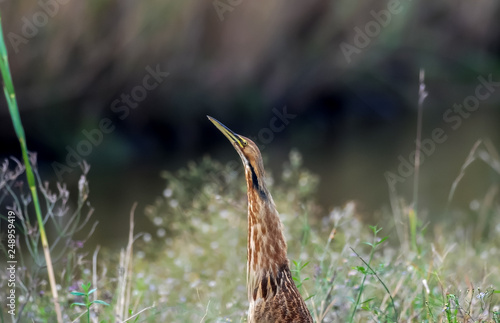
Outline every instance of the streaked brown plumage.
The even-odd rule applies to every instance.
[[[281,222],[272,197],[267,188],[264,179],[264,169],[261,155],[257,146],[249,139],[233,132],[215,119],[208,116],[209,120],[228,138],[240,156],[244,165],[247,184],[248,208],[247,276],[247,285],[249,305],[248,323],[260,322],[278,323],[303,322],[312,322],[311,316],[299,292],[292,279],[287,256],[287,245],[283,235]]]

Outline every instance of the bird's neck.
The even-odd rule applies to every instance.
[[[251,302],[262,297],[263,298],[272,293],[272,289],[268,291],[266,286],[272,286],[272,282],[280,275],[284,268],[288,269],[287,248],[286,242],[283,233],[281,222],[273,200],[266,187],[264,181],[255,183],[255,176],[252,181],[247,180],[248,186],[248,240],[247,247],[248,251],[247,260],[247,284],[249,301]],[[251,172],[248,176],[252,176]]]

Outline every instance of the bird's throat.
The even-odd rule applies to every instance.
[[[264,299],[276,292],[277,281],[278,277],[285,267],[288,269],[288,261],[286,252],[287,246],[283,234],[281,221],[277,212],[272,198],[265,187],[263,187],[264,183],[260,183],[258,189],[253,183],[248,182],[248,235],[247,276],[248,297],[250,302],[262,297]]]

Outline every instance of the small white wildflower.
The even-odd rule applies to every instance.
[[[483,300],[484,298],[487,294],[488,293],[481,292],[475,297],[478,299]]]
[[[20,295],[18,299],[18,300],[20,303],[24,303],[26,299],[24,295]]]
[[[222,210],[219,214],[221,218],[226,219],[229,217],[230,212],[227,210]]]
[[[343,215],[339,208],[335,208],[330,212],[329,217],[333,222],[335,224],[337,224],[339,222]]]
[[[194,251],[194,253],[198,256],[203,256],[205,254],[205,250],[201,247],[196,247]]]
[[[172,189],[168,188],[164,190],[163,193],[164,197],[168,198],[171,197],[173,192]]]
[[[475,199],[471,201],[469,205],[469,208],[474,211],[478,211],[480,207],[480,202],[476,199]]]
[[[296,168],[301,166],[302,162],[302,156],[299,151],[294,149],[290,151],[289,156],[290,161],[292,166],[293,166]]]
[[[197,287],[200,283],[200,282],[199,278],[198,280],[196,280],[190,284],[190,287],[193,288]]]
[[[423,279],[422,282],[425,288],[427,294],[430,294],[430,292],[427,281],[426,279]]]
[[[215,250],[216,249],[218,249],[219,245],[219,243],[215,241],[214,241],[210,243],[210,247]]]
[[[179,204],[177,200],[173,199],[169,202],[169,204],[172,208],[176,208],[178,205]]]
[[[136,255],[137,258],[139,259],[143,259],[145,257],[145,253],[142,251],[138,251]]]
[[[352,215],[350,214],[354,213],[355,207],[355,203],[351,201],[349,202],[348,202],[344,209],[344,212],[348,215]]]
[[[212,280],[212,282],[211,280],[208,284],[209,287],[215,287],[216,286],[216,282]]]
[[[86,275],[90,275],[91,272],[90,269],[86,268],[83,270],[83,274]]]
[[[166,233],[165,229],[161,228],[157,230],[157,236],[161,238],[162,237],[164,237]]]
[[[147,233],[146,232],[143,236],[143,238],[144,242],[148,243],[149,242],[153,239],[152,238],[151,234]]]
[[[81,176],[78,183],[78,187],[80,195],[83,200],[86,200],[88,196],[89,189],[88,188],[88,183],[85,176],[83,175],[81,175]]]
[[[163,218],[159,217],[155,217],[153,220],[153,223],[158,226],[162,224],[163,222]]]

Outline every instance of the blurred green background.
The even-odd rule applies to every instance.
[[[326,210],[355,199],[362,216],[369,223],[377,222],[377,213],[390,203],[385,172],[398,173],[402,157],[407,160],[415,147],[420,68],[425,70],[425,84],[429,95],[424,103],[422,138],[431,138],[435,128],[442,128],[446,139],[425,156],[420,175],[420,203],[434,222],[444,213],[451,186],[476,139],[488,139],[497,150],[500,145],[500,60],[500,4],[493,0],[463,1],[274,1],[249,0],[183,1],[142,1],[2,0],[0,8],[17,96],[30,150],[37,152],[41,174],[47,181],[65,181],[76,191],[80,171],[73,167],[63,168],[71,151],[81,151],[92,167],[89,176],[92,203],[95,208],[94,218],[100,221],[93,242],[111,246],[123,245],[127,235],[129,211],[134,201],[139,201],[137,231],[147,230],[150,225],[142,210],[162,194],[165,184],[159,175],[162,170],[173,171],[207,154],[225,163],[240,160],[227,141],[205,117],[208,113],[238,133],[255,139],[266,158],[266,170],[278,174],[291,149],[295,147],[303,154],[305,167],[321,177],[317,199]],[[460,184],[450,206],[468,215],[473,204],[499,183],[499,174],[483,163],[475,161]],[[0,100],[0,157],[21,156],[5,102]],[[413,180],[409,177],[396,185],[397,193],[411,201]],[[474,112],[456,108],[455,104],[472,104]],[[489,78],[490,85],[477,92],[477,88]],[[292,116],[280,118],[285,112]]]

